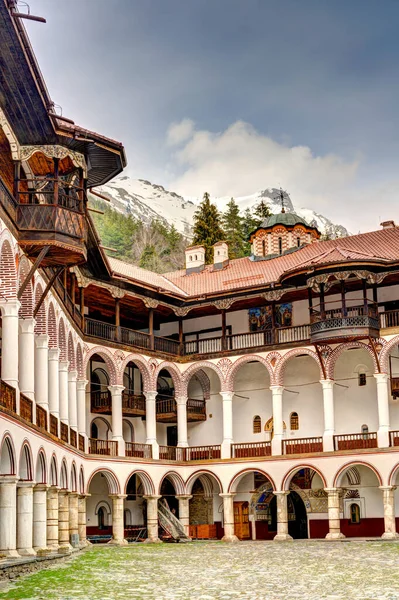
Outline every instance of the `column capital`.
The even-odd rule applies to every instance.
[[[281,490],[279,491],[273,491],[273,494],[277,496],[288,496],[290,494],[290,490]]]
[[[33,318],[26,318],[22,319],[19,319],[19,329],[20,333],[24,334],[25,333],[29,333],[33,334],[36,322],[37,321]]]
[[[127,494],[109,494],[109,498],[114,499],[125,499],[127,496]]]
[[[230,493],[219,493],[219,496],[223,498],[234,498],[234,495],[235,497],[237,493],[236,492],[232,492]]]
[[[69,492],[70,497],[78,497],[79,495],[80,494],[76,491],[71,491],[73,492]]]
[[[340,493],[342,490],[343,489],[338,487],[334,488],[329,488],[327,487],[323,490],[329,494]]]
[[[19,481],[19,477],[14,475],[3,475],[5,476],[0,476],[0,485],[4,483],[16,483]]]
[[[181,494],[183,495],[176,495],[175,498],[179,500],[188,500],[192,499],[193,496],[191,495]]]
[[[1,313],[3,317],[10,317],[12,316],[17,317],[21,306],[21,302],[19,300],[15,299],[10,299],[8,300],[2,300],[0,301],[0,305]]]
[[[323,389],[332,389],[335,383],[335,380],[331,379],[321,379],[320,381],[320,385],[321,383]]]
[[[54,492],[59,493],[60,489],[61,488],[57,485],[50,485],[48,489],[49,492]]]
[[[17,483],[17,488],[24,488],[28,489],[29,488],[33,488],[36,484],[36,482],[35,481],[19,480]]]
[[[73,369],[68,372],[68,380],[71,381],[75,381],[76,383],[77,375],[77,370]]]
[[[35,336],[35,342],[36,348],[47,349],[48,349],[49,338],[48,334],[40,334]]]
[[[144,394],[146,401],[155,401],[158,393],[159,392],[152,390],[148,391],[145,391]]]
[[[176,396],[175,399],[177,405],[185,405],[187,404],[188,396],[186,395],[179,395],[181,396]]]
[[[397,486],[379,486],[379,489],[384,492],[385,491],[395,491],[397,488]]]
[[[65,496],[69,496],[70,495],[70,491],[67,489],[63,488],[59,488],[59,495]]]
[[[389,376],[389,374],[385,373],[374,373],[373,375],[377,382],[378,383],[383,383],[388,382]]]
[[[142,495],[143,499],[150,500],[158,500],[162,498],[162,496],[160,495]]]
[[[78,495],[80,500],[81,499],[85,499],[91,496],[91,494],[89,493],[80,493]]]
[[[87,379],[80,379],[76,381],[77,385],[77,390],[80,391],[85,391],[86,389],[86,387],[89,382]]]
[[[36,483],[34,487],[34,491],[47,491],[50,487],[50,485],[46,483]]]
[[[234,394],[234,392],[230,391],[221,391],[220,394],[222,396],[222,400],[225,401],[232,401]]]
[[[273,392],[282,393],[284,390],[284,386],[280,385],[272,385],[268,388]]]
[[[59,371],[63,371],[68,372],[69,362],[68,360],[62,360],[64,361],[59,361]]]
[[[60,360],[59,359],[60,353],[60,349],[58,348],[49,348],[49,360],[56,361]]]
[[[125,388],[125,386],[121,385],[112,385],[108,386],[108,388],[109,392],[110,391],[112,395],[117,394],[121,394]]]

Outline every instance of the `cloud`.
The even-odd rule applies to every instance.
[[[167,144],[170,146],[177,146],[181,144],[191,138],[194,132],[194,122],[190,119],[187,118],[182,120],[178,123],[172,123],[169,127],[167,131]]]

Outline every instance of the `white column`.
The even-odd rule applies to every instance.
[[[144,499],[147,500],[147,534],[148,536],[144,543],[158,543],[161,541],[158,537],[158,501],[162,496],[143,496]]]
[[[175,497],[178,499],[179,507],[179,520],[183,526],[186,534],[189,538],[189,501],[192,497],[192,495],[179,495]]]
[[[146,405],[146,444],[152,445],[152,459],[159,459],[159,446],[157,442],[156,435],[156,401],[157,391],[145,391]]]
[[[289,491],[276,491],[272,493],[276,496],[277,506],[277,533],[273,540],[278,541],[293,541],[293,538],[289,535],[288,528],[288,505],[287,500]]]
[[[334,380],[327,379],[325,380],[320,380],[322,387],[323,395],[324,417],[323,451],[334,451],[334,437],[335,429],[334,406]]]
[[[126,497],[126,495],[114,494],[109,496],[112,500],[112,521],[113,535],[112,540],[108,543],[115,545],[127,545],[128,542],[124,539],[124,500]]]
[[[33,546],[34,550],[40,553],[47,549],[47,490],[49,486],[46,484],[37,484],[33,489]]]
[[[2,318],[2,344],[1,379],[18,390],[18,313],[21,306],[19,300],[8,300],[10,301],[0,303]]]
[[[16,497],[17,493],[17,482],[18,478],[14,476],[1,476],[0,481],[0,554],[4,555],[8,558],[19,558],[16,548],[17,505]]]
[[[270,389],[272,393],[273,428],[272,451],[272,455],[282,455],[283,424],[282,399],[283,395],[284,387],[282,386],[271,386]]]
[[[68,372],[68,403],[69,425],[75,430],[77,430],[77,370],[72,370]]]
[[[48,359],[49,361],[48,352],[48,346],[49,336],[46,334],[43,334],[35,336],[35,359],[34,368],[35,390],[35,396],[36,404],[41,406],[48,413],[49,409],[48,388],[49,382]]]
[[[219,495],[223,500],[223,512],[224,534],[222,541],[225,542],[234,543],[240,541],[237,537],[234,532],[234,508],[233,499],[236,493],[220,493]]]
[[[328,508],[329,528],[329,532],[326,536],[326,539],[330,539],[332,540],[345,538],[345,535],[341,533],[340,526],[340,502],[339,498],[340,488],[324,488],[328,495]]]
[[[58,500],[59,488],[56,486],[51,486],[47,491],[47,544],[50,549],[54,550],[58,549],[59,545],[59,526],[58,521],[59,513]]]
[[[379,426],[377,434],[378,448],[389,447],[389,436],[390,424],[389,409],[388,374],[384,373],[380,373],[378,374],[374,374],[377,384],[377,394],[378,412]]]
[[[19,356],[18,360],[19,370],[19,391],[34,401],[35,397],[34,392],[34,367],[35,345],[34,333],[35,321],[33,318],[19,319]],[[33,413],[35,413],[35,408],[33,405]]]
[[[48,356],[49,354],[48,373],[48,386],[49,408],[50,413],[54,415],[59,420],[59,353],[60,353],[59,349],[49,349]]]
[[[84,437],[85,443],[85,450],[87,447],[87,443],[86,420],[86,387],[89,380],[79,380],[76,382],[77,386],[77,421],[78,433]]]
[[[69,425],[68,394],[68,371],[69,361],[59,361],[59,404],[60,420],[68,425]]]
[[[178,447],[188,447],[187,419],[187,396],[181,396],[176,398],[177,410],[177,417],[178,439]]]
[[[223,441],[221,447],[221,459],[227,459],[231,458],[231,445],[233,442],[233,398],[234,392],[220,392],[223,401],[222,405],[223,409]]]
[[[383,493],[384,519],[384,532],[381,538],[388,539],[395,539],[399,537],[399,535],[396,530],[395,507],[395,502],[394,493],[397,487],[393,486],[380,486],[379,490],[380,489]]]
[[[121,385],[112,385],[107,387],[111,393],[112,401],[112,440],[118,442],[118,456],[125,456],[125,443],[123,437],[122,408],[122,393],[125,387]]]
[[[36,552],[33,548],[33,492],[34,482],[30,481],[19,481],[17,485],[17,551],[22,556],[35,556]]]

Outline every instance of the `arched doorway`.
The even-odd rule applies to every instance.
[[[223,502],[220,496],[222,489],[218,480],[211,473],[205,472],[203,473],[193,474],[187,482],[187,487],[188,493],[192,496],[189,502],[189,527],[190,537],[194,539],[220,539],[224,536],[223,525]]]
[[[289,493],[287,497],[288,527],[288,532],[294,539],[319,538],[324,538],[328,532],[328,495],[324,488],[326,487],[325,480],[322,474],[307,465],[293,470],[284,478],[285,482],[285,488]]]
[[[294,491],[290,491],[288,498],[288,533],[294,539],[308,539],[308,524],[306,507],[303,500],[299,494]]]

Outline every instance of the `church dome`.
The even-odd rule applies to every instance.
[[[272,215],[264,220],[260,226],[262,228],[268,228],[272,227],[276,225],[282,225],[286,227],[292,227],[298,224],[302,224],[308,227],[308,225],[304,219],[294,213],[280,212],[280,213]]]

